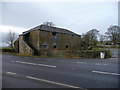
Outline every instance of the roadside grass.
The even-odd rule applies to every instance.
[[[65,56],[67,57],[63,56],[43,56],[45,55],[37,56],[27,55],[25,54],[13,53],[13,55],[26,57],[31,57],[44,58],[55,58],[68,59],[88,59],[88,58],[82,57],[69,57]],[[90,56],[89,59],[100,59],[100,57],[90,58]]]
[[[106,49],[100,48],[92,48],[92,50],[104,50]]]
[[[35,56],[24,54],[17,53],[13,53],[13,55],[20,56],[30,56],[35,57]]]
[[[35,56],[23,54],[17,53],[13,53],[13,55],[19,56],[23,56],[34,57],[38,57],[51,58],[69,58],[67,59],[74,58],[82,58],[80,57],[66,57],[62,55],[58,55],[56,56],[52,55],[51,57],[51,55],[47,56],[43,55],[39,56]]]
[[[120,49],[120,47],[106,47],[104,48],[115,49]]]
[[[104,46],[98,46],[92,49],[102,49],[106,48],[111,49],[120,49],[120,45],[119,47],[112,46],[110,47]]]
[[[57,58],[70,59],[86,59],[88,58],[80,57],[69,57],[65,56],[67,57],[63,56],[47,56],[43,55],[39,56],[27,55],[25,54],[13,53],[13,55],[26,57],[33,57],[46,58]],[[96,57],[95,59],[98,59],[100,57]],[[93,58],[89,58],[89,59],[93,59]]]
[[[10,47],[0,47],[0,53],[13,53],[8,51],[12,50],[12,48]],[[5,50],[7,51],[2,51]]]
[[[98,42],[96,43],[98,44],[103,44],[105,43],[100,41]]]
[[[0,47],[0,49],[13,49],[10,47]]]
[[[63,56],[52,56],[48,55],[48,57],[47,55],[43,55],[37,56],[24,54],[17,53],[13,53],[13,55],[21,56],[25,56],[34,57],[44,57],[49,58],[47,57],[55,58],[66,58]]]

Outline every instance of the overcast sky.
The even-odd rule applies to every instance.
[[[70,2],[66,2],[60,1],[62,2],[2,2],[2,25],[0,25],[0,31],[6,31],[13,30],[20,33],[34,27],[43,23],[44,22],[48,21],[52,22],[58,27],[60,27],[68,29],[79,34],[85,33],[90,30],[96,28],[94,29],[98,29],[102,34],[106,32],[108,27],[111,25],[118,25],[118,2],[75,2],[77,1]]]

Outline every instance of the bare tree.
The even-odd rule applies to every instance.
[[[18,35],[17,33],[10,31],[9,31],[6,37],[6,43],[10,45],[9,46],[13,49],[11,50],[14,50],[14,42],[16,39]]]
[[[113,25],[115,26],[110,26],[107,30],[107,32],[105,33],[108,37],[109,35],[110,40],[113,42],[120,42],[120,26],[119,26]]]
[[[45,22],[41,25],[51,26],[55,26],[56,25],[52,22]]]

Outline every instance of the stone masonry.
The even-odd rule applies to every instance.
[[[24,32],[20,35],[19,34],[19,39],[14,43],[15,45],[15,51],[22,54],[33,55],[39,55],[46,54],[44,55],[53,54],[59,54],[63,49],[63,51],[68,50],[80,50],[81,48],[81,36],[75,33],[70,31],[70,30],[54,27],[42,25],[38,25],[40,26],[36,26],[36,27]]]

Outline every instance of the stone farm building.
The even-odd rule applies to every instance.
[[[19,38],[14,42],[14,48],[15,52],[22,53],[20,54],[33,55],[58,55],[65,51],[70,50],[80,50],[81,46],[80,44],[81,42],[81,36],[69,30],[55,27],[43,25],[38,25],[40,26],[37,26],[29,30],[24,32],[20,35],[19,34]]]

